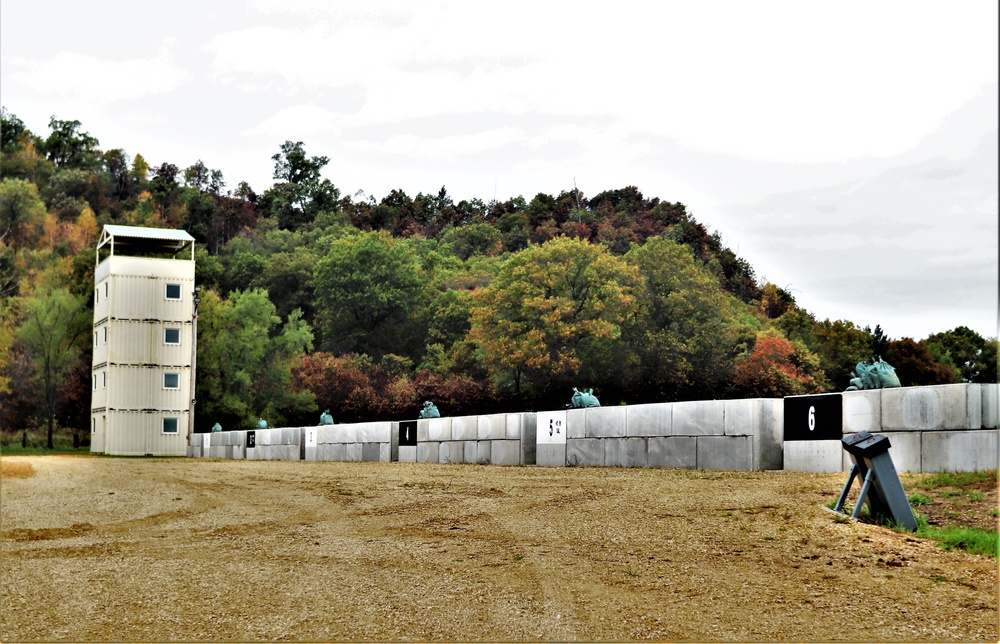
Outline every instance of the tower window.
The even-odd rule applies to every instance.
[[[164,335],[164,343],[168,345],[180,345],[180,328],[166,328]]]
[[[163,385],[164,389],[179,389],[179,373],[163,373]]]
[[[181,284],[166,284],[166,294],[165,296],[167,300],[182,300]]]
[[[178,418],[162,418],[162,433],[167,434],[178,434]]]

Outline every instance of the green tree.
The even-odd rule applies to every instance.
[[[963,381],[973,383],[998,383],[997,358],[997,339],[985,339],[975,331],[965,326],[960,326],[952,330],[931,335],[925,340],[925,344],[946,363],[956,367]]]
[[[623,367],[620,358],[622,327],[636,314],[636,295],[640,282],[638,270],[599,247],[577,239],[557,238],[543,245],[532,247],[512,255],[504,262],[492,283],[476,293],[476,305],[472,311],[469,339],[477,345],[477,355],[495,383],[519,393],[542,396],[552,387],[564,386],[575,381],[598,386],[598,382],[613,382]]]
[[[317,315],[324,348],[339,353],[364,353],[378,358],[390,352],[416,359],[424,348],[426,299],[425,280],[418,256],[410,241],[393,239],[386,231],[359,234],[332,241],[325,255],[316,262],[315,291],[321,309]]]
[[[307,157],[302,142],[285,141],[280,147],[280,152],[272,156],[275,163],[273,178],[280,181],[262,195],[262,207],[273,215],[282,229],[296,230],[303,225],[312,222],[319,212],[336,210],[340,192],[329,180],[321,178],[322,169],[329,163],[329,158],[324,156]]]
[[[961,379],[957,369],[952,365],[938,362],[927,343],[915,341],[911,338],[905,337],[899,340],[891,341],[888,346],[884,358],[894,368],[902,386],[912,386],[950,384],[960,382]]]
[[[292,387],[291,366],[294,360],[312,348],[312,334],[303,320],[299,311],[293,311],[283,325],[265,291],[260,288],[245,292],[237,291],[224,301],[213,291],[203,291],[199,312],[197,381],[196,397],[199,402],[199,423],[208,426],[217,421],[228,427],[253,427],[258,416],[263,416],[274,425],[283,424],[287,416],[315,410],[315,405],[311,393],[294,391]]]
[[[629,343],[639,362],[629,375],[632,399],[664,401],[720,396],[727,380],[739,337],[735,321],[744,307],[723,292],[719,283],[694,257],[691,249],[665,237],[649,238],[645,245],[633,247],[624,259],[637,268],[643,279],[643,287],[640,291],[640,313],[635,324],[629,330]]]
[[[81,355],[80,339],[89,336],[90,321],[84,297],[71,294],[68,290],[60,288],[50,291],[41,288],[27,301],[25,318],[19,330],[19,335],[30,354],[35,378],[39,382],[43,396],[41,403],[47,422],[47,448],[53,448],[53,433],[60,388],[64,386],[67,377],[77,365]]]
[[[93,169],[100,166],[99,141],[88,133],[80,131],[81,122],[77,120],[69,121],[59,120],[52,116],[49,123],[51,133],[44,143],[43,147],[47,156],[59,168]]]

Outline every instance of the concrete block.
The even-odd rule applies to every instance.
[[[760,399],[743,399],[741,400],[723,400],[724,422],[724,434],[734,436],[738,435],[751,436],[755,434],[755,430],[759,427]]]
[[[209,449],[209,458],[224,458],[225,454],[225,446],[221,445],[212,445]]]
[[[536,415],[532,413],[521,414],[521,433],[519,462],[524,465],[532,465],[536,464]]]
[[[626,436],[626,407],[621,405],[612,407],[598,407],[586,409],[585,420],[585,434],[587,438],[617,438]]]
[[[418,442],[417,449],[417,462],[426,463],[435,463],[439,462],[440,443],[436,442]]]
[[[491,441],[476,441],[476,447],[477,451],[475,463],[480,463],[487,464],[491,463]]]
[[[417,454],[418,446],[399,446],[398,457],[400,463],[413,463],[417,462]]]
[[[982,427],[986,429],[996,429],[1000,424],[1000,407],[998,407],[1000,394],[1000,384],[994,383],[981,385],[982,416]]]
[[[306,446],[303,460],[308,461],[318,461],[318,446],[314,447]]]
[[[361,462],[363,457],[363,443],[351,443],[345,444],[346,450],[346,455],[345,460],[351,462]]]
[[[607,467],[626,467],[625,463],[627,459],[625,438],[606,438],[601,440],[604,450],[604,455],[603,464]]]
[[[333,446],[329,443],[318,443],[318,444],[315,450],[315,461],[329,461],[333,460],[332,456]]]
[[[329,460],[341,462],[348,460],[347,449],[348,444],[344,443],[333,443],[335,444],[330,444],[329,449],[330,456]]]
[[[569,409],[565,411],[565,435],[567,439],[574,438],[586,438],[586,419],[587,409]]]
[[[602,441],[607,439],[589,438],[582,439],[568,439],[566,449],[565,464],[572,466],[605,466],[605,449]],[[543,446],[539,445],[539,449]]]
[[[565,444],[568,435],[567,424],[567,410],[559,410],[561,411],[540,412],[535,415],[535,424],[534,431],[537,444]],[[580,429],[580,437],[583,438],[583,425],[581,416]]]
[[[392,447],[390,443],[378,443],[379,449],[379,462],[393,462],[392,453]]]
[[[458,440],[465,441],[478,439],[479,418],[476,416],[466,416],[462,417],[456,417],[451,419],[451,434],[448,440]]]
[[[429,421],[434,419],[417,419],[417,443],[430,441],[429,434]]]
[[[755,426],[753,442],[753,470],[758,471],[783,469],[784,404],[782,399],[759,399],[759,424]]]
[[[479,416],[478,431],[478,440],[501,440],[505,439],[506,433],[506,414],[495,414],[489,415]]]
[[[672,431],[675,436],[723,435],[725,426],[724,419],[724,401],[689,401],[673,403],[672,416]]]
[[[447,441],[452,440],[452,418],[432,418],[430,419],[423,419],[426,421],[428,440],[438,442]],[[420,439],[419,430],[420,424],[418,420],[418,443]]]
[[[684,469],[694,469],[697,465],[697,438],[684,436],[669,436],[665,437],[647,437],[647,463],[649,467]]]
[[[441,462],[445,462],[457,464],[465,463],[465,441],[448,441],[441,444]]]
[[[626,436],[634,437],[645,436],[669,436],[672,432],[672,403],[654,403],[626,406]]]
[[[697,449],[698,469],[707,470],[730,470],[751,471],[753,466],[752,437],[748,436],[698,436]]]
[[[246,450],[245,446],[241,445],[232,445],[233,453],[232,458],[242,460],[246,458]]]
[[[367,442],[361,443],[362,449],[362,453],[361,460],[364,462],[378,462],[380,458],[380,443]]]
[[[476,464],[478,461],[478,441],[472,440],[462,442],[463,450],[463,458],[462,462],[472,464]]]
[[[300,445],[301,431],[299,427],[286,427],[281,429],[281,445]]]
[[[565,443],[559,444],[547,444],[539,443],[536,447],[536,465],[547,467],[564,467],[567,463],[567,447]]]
[[[245,458],[248,460],[258,460],[256,452],[256,448],[247,448],[245,452]]]
[[[894,466],[897,472],[910,472],[917,473],[921,472],[922,462],[922,432],[885,432],[881,434],[888,437],[890,444],[889,453]],[[851,462],[848,454],[847,462],[849,470]]]
[[[511,466],[519,464],[520,448],[519,441],[511,440],[494,440],[489,442],[491,443],[491,464]]]
[[[343,425],[335,425],[329,428],[332,431],[329,437],[331,440],[323,442],[328,442],[344,444],[357,443],[357,424],[345,424]]]
[[[391,435],[392,423],[387,421],[381,422],[371,422],[359,424],[357,431],[357,442],[366,443],[387,443],[391,441]]]
[[[996,470],[1000,461],[1000,433],[996,429],[958,432],[926,432],[922,433],[921,466],[923,472]]]
[[[615,438],[605,439],[605,467],[648,467],[647,439],[643,437],[634,437],[632,438]]]
[[[784,441],[784,471],[823,473],[831,473],[845,471],[842,454],[846,453],[843,449],[841,441]]]
[[[398,454],[400,430],[398,422],[393,422],[392,424],[390,444],[389,451],[388,462],[398,462],[399,458]]]
[[[982,427],[982,389],[981,385],[956,384],[921,387],[907,387],[882,390],[881,421],[882,431],[977,429]]]
[[[335,433],[337,430],[336,426],[329,425],[327,426],[320,426],[317,430],[317,441],[319,444],[330,443],[334,442]]]
[[[508,413],[506,417],[505,438],[509,440],[521,440],[521,426],[523,414],[517,413]]]
[[[878,434],[882,430],[881,421],[882,390],[864,390],[858,391],[842,392],[842,426],[844,435],[867,431],[873,434]]]

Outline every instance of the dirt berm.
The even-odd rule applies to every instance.
[[[0,641],[453,640],[978,641],[998,642],[997,560],[943,549],[934,543],[876,526],[839,520],[821,507],[837,497],[844,475],[377,463],[317,463],[48,456],[4,458],[0,510],[2,541]]]

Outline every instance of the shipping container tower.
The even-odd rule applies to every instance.
[[[91,452],[118,455],[185,455],[193,420],[197,305],[195,283],[194,238],[185,231],[105,224],[96,249],[93,342],[91,428]]]

